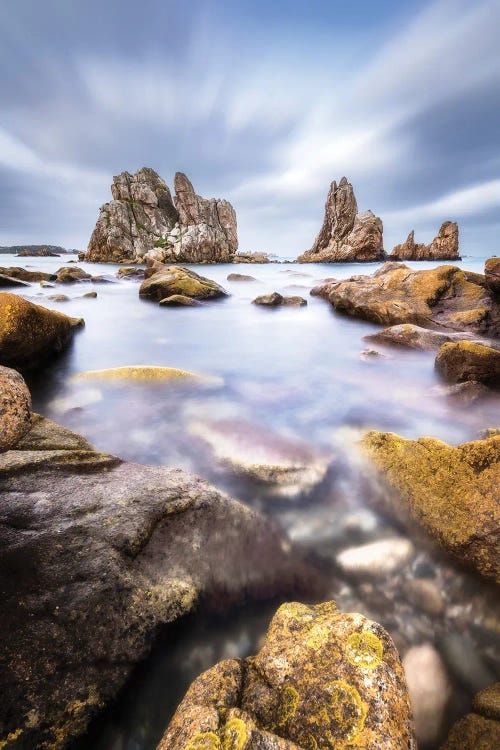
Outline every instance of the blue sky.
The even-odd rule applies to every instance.
[[[280,0],[246,2],[131,0],[1,0],[0,9],[0,244],[49,243],[85,248],[101,204],[109,200],[112,175],[146,165],[155,168],[171,186],[175,170],[185,171],[201,195],[229,198],[237,210],[241,248],[294,255],[310,247],[321,224],[329,182],[346,175],[353,184],[361,211],[370,208],[382,218],[387,251],[415,228],[417,241],[429,241],[444,219],[459,221],[464,254],[489,255],[500,251],[500,0],[438,0],[431,2],[387,0],[353,2]]]

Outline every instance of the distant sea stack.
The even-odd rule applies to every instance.
[[[404,243],[396,245],[389,256],[391,260],[460,260],[459,249],[459,232],[457,222],[445,221],[441,226],[437,235],[429,245],[421,243],[415,243],[414,234],[414,230],[411,231]]]
[[[367,262],[385,260],[383,245],[383,225],[381,219],[369,211],[358,213],[358,208],[352,185],[343,177],[338,185],[335,181],[331,183],[325,206],[325,215],[323,225],[311,249],[305,252],[297,258],[297,262]]]
[[[144,167],[132,175],[126,171],[114,177],[111,188],[113,200],[101,207],[100,214],[90,240],[85,260],[100,262],[142,262],[148,257],[166,263],[177,262],[192,263],[215,262],[231,262],[238,246],[236,214],[231,204],[225,200],[203,198],[197,195],[189,179],[183,173],[177,173],[174,180],[175,196],[173,200],[169,188],[163,179],[151,168]]]

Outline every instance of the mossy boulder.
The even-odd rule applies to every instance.
[[[226,608],[240,601],[287,595],[314,586],[318,574],[268,520],[199,479],[176,469],[130,464],[94,450],[84,438],[37,415],[32,429],[12,449],[0,454],[0,590],[2,594],[2,616],[0,620],[0,747],[60,750],[85,729],[89,721],[120,690],[136,663],[145,657],[160,626],[174,622],[203,604],[204,608]]]
[[[34,369],[44,364],[67,347],[77,329],[84,325],[83,319],[77,319],[32,303],[16,295],[4,292],[0,294],[0,364],[22,370]]]
[[[157,750],[185,750],[192,748],[211,750],[251,750],[256,747],[271,750],[346,750],[354,747],[369,750],[416,750],[409,699],[399,656],[389,636],[382,627],[359,614],[341,614],[332,601],[314,606],[292,603],[282,605],[274,616],[262,647],[257,655],[243,660],[226,660],[199,677],[191,686],[180,705],[159,745]]]
[[[480,382],[495,387],[500,387],[500,351],[489,346],[474,342],[462,340],[464,341],[446,343],[441,346],[435,361],[436,368],[446,381],[456,383],[471,381]]]
[[[168,266],[158,271],[142,282],[139,292],[140,296],[153,300],[160,301],[173,295],[181,295],[196,299],[207,299],[228,296],[227,292],[218,284],[214,281],[202,276],[187,268],[174,266]]]
[[[325,298],[339,311],[386,326],[411,323],[427,328],[443,329],[488,334],[494,337],[500,335],[500,304],[494,294],[483,284],[469,279],[464,271],[453,265],[443,265],[433,269],[414,271],[402,263],[387,262],[371,276],[355,275],[346,280],[332,281],[314,289],[314,293]]]
[[[15,445],[25,433],[31,429],[31,396],[22,376],[15,370],[0,366],[0,452],[7,450]]]
[[[476,695],[473,704],[474,713],[470,713],[454,724],[446,741],[440,750],[495,750],[500,747],[500,682],[483,690]]]
[[[76,380],[96,380],[118,382],[157,382],[162,383],[180,381],[218,384],[222,383],[221,379],[215,376],[201,375],[177,368],[145,365],[146,366],[126,366],[85,372],[76,374],[73,378]]]
[[[363,446],[366,456],[379,472],[386,489],[377,498],[383,509],[405,525],[419,524],[443,547],[460,562],[470,566],[483,575],[500,581],[500,509],[498,503],[498,488],[500,484],[500,437],[496,436],[463,444],[455,447],[430,437],[408,440],[395,434],[372,431],[364,437]]]

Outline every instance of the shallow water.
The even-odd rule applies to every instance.
[[[179,466],[195,472],[248,503],[274,516],[293,538],[327,559],[351,544],[401,533],[370,510],[364,486],[357,481],[354,441],[367,429],[391,430],[411,439],[428,434],[454,444],[476,438],[479,430],[500,424],[500,399],[465,405],[453,404],[444,394],[433,366],[435,353],[369,345],[363,338],[380,327],[337,314],[324,300],[309,296],[310,288],[326,277],[344,278],[356,273],[372,273],[380,264],[301,265],[285,264],[190,266],[220,283],[231,293],[230,298],[204,303],[203,308],[164,308],[138,298],[138,281],[125,280],[104,284],[83,283],[50,289],[15,290],[31,300],[85,320],[86,325],[67,352],[42,374],[30,378],[35,410],[86,436],[98,448],[136,462]],[[264,629],[271,610],[264,606],[188,626],[173,646],[160,643],[117,704],[77,747],[101,750],[152,750],[190,679],[223,656],[251,653]],[[279,449],[299,441],[321,458],[334,461],[329,473],[308,499],[272,496],[263,485],[237,474],[215,458],[210,445],[199,436],[207,425],[219,420],[246,425],[254,443],[272,443]],[[377,587],[332,584],[332,593],[343,606],[355,605],[382,621],[404,648],[436,637],[437,624],[420,618],[404,603],[399,590],[414,573],[414,563],[398,577],[383,582],[389,601],[374,606]],[[79,372],[125,365],[163,365],[218,377],[218,382],[202,385],[175,383],[108,383],[71,380]],[[430,556],[439,586],[450,586],[449,607],[469,606],[464,593],[482,589],[445,560]],[[474,649],[490,671],[499,668],[492,658],[488,663],[489,635],[473,630],[480,613],[455,614],[444,627],[454,621],[461,636],[474,639]],[[306,308],[267,309],[250,304],[254,296],[273,291],[304,296],[309,302]],[[1,255],[0,264],[54,272],[67,258],[23,258]],[[466,705],[473,687],[456,683],[449,720]],[[115,275],[117,266],[77,263],[90,273]],[[481,273],[485,259],[467,258],[459,266]],[[251,274],[257,282],[227,282],[228,273]],[[70,302],[52,303],[47,297],[57,291],[71,296]],[[361,357],[365,348],[376,348],[384,357]],[[84,299],[80,296],[91,289],[97,291],[97,299]],[[439,265],[425,262],[407,264],[418,269]],[[486,606],[481,598],[473,606]]]

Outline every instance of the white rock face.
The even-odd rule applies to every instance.
[[[175,205],[168,187],[163,179],[151,168],[142,168],[134,175],[124,172],[113,178],[112,192],[113,200],[102,206],[96,226],[91,237],[85,259],[89,261],[127,261],[140,262],[149,257],[164,263],[175,262],[231,262],[238,246],[236,214],[230,203],[224,200],[202,198],[196,194],[191,183],[185,175],[177,173],[175,177]]]
[[[400,537],[395,537],[376,541],[343,550],[336,557],[336,562],[344,572],[361,577],[376,577],[388,574],[405,564],[412,558],[414,551],[412,543],[407,539]]]
[[[439,654],[431,643],[424,644],[410,648],[403,659],[403,665],[412,706],[417,739],[420,748],[424,748],[438,741],[443,718],[447,703],[451,694],[451,687],[445,667]]]

